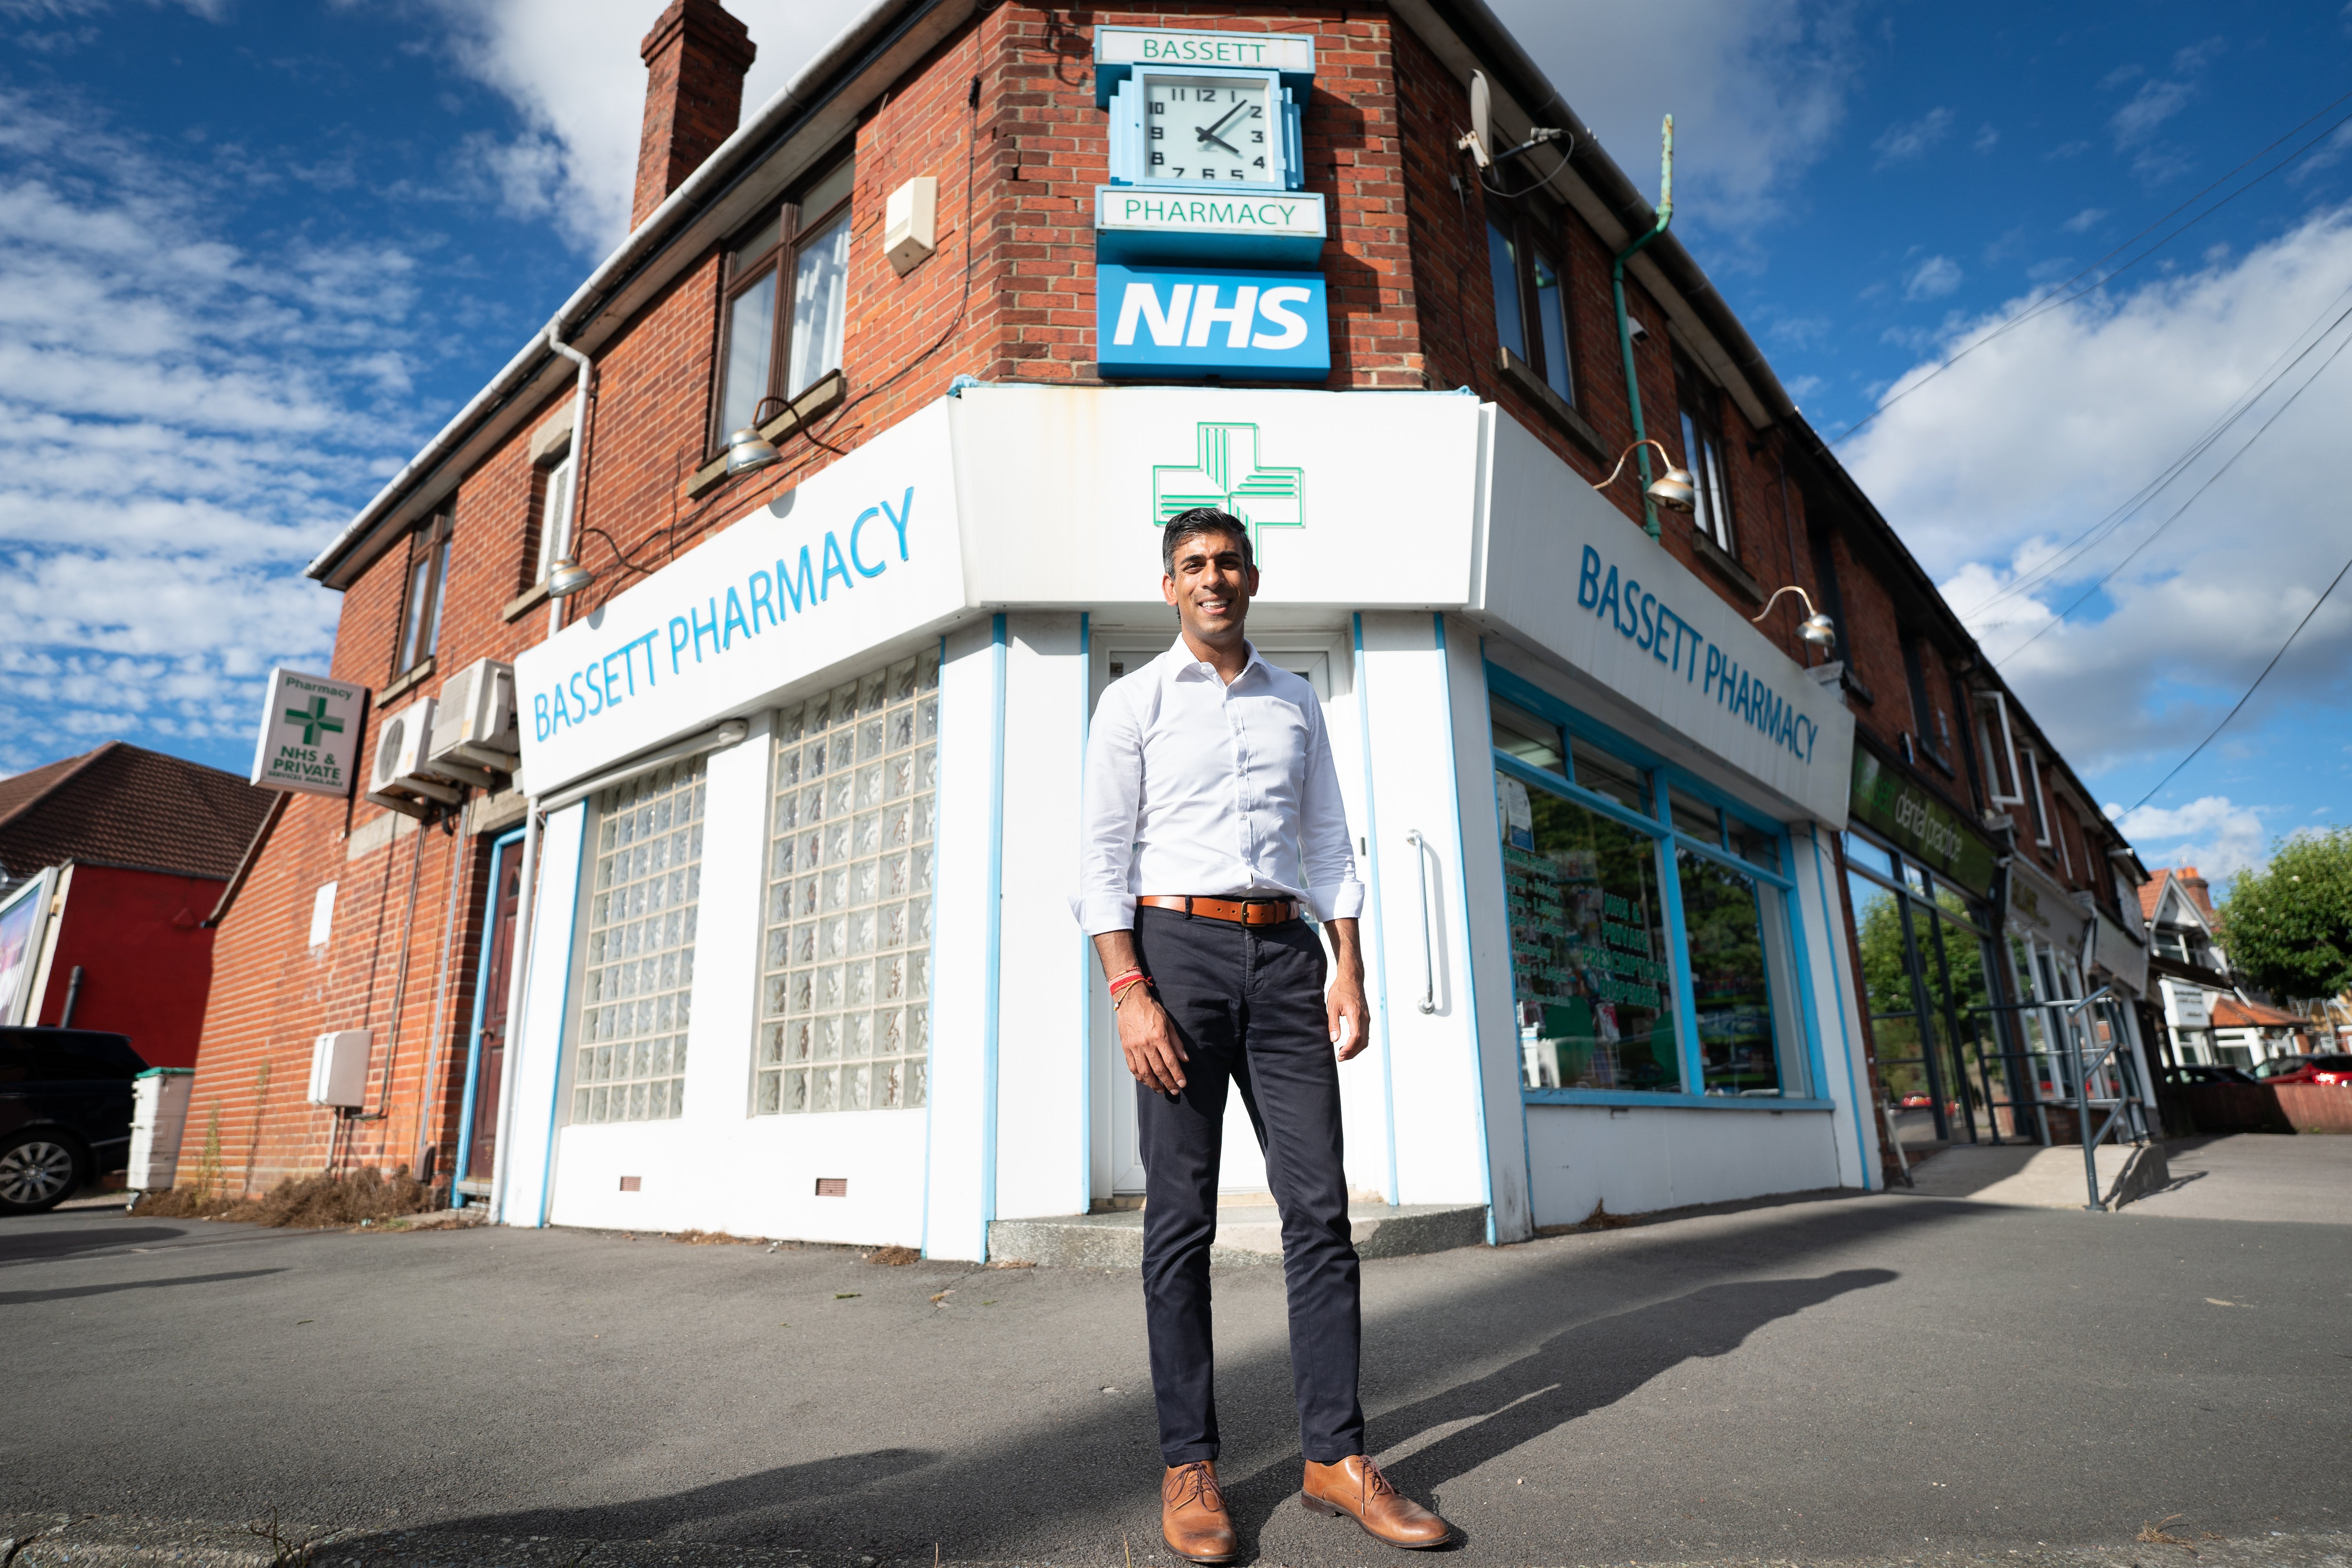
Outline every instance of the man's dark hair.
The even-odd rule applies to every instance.
[[[1233,514],[1213,507],[1202,506],[1191,509],[1173,516],[1164,526],[1161,550],[1164,574],[1172,576],[1177,549],[1185,540],[1206,533],[1223,533],[1237,539],[1245,568],[1255,570],[1254,553],[1246,524]]]

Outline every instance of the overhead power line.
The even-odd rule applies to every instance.
[[[2212,731],[2201,741],[2130,809],[2134,811],[2146,805],[2208,746],[2244,707],[2347,574],[2352,574],[2352,559],[2347,561],[2252,683]]]
[[[2105,264],[2233,178],[2352,96],[2350,91],[2333,100],[2080,271],[2031,300],[2016,313],[1950,354],[1925,375],[1888,397],[1828,444],[1834,447],[1850,439],[1890,408],[1957,364],[1959,361],[2028,321],[2090,294],[2159,251],[2164,246],[2296,161],[2352,120],[2352,113],[2339,118],[2263,172],[2184,222],[2112,270],[2092,277]]]

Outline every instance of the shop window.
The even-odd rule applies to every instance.
[[[939,694],[939,655],[926,652],[778,712],[753,1109],[759,1114],[919,1108],[926,1103]]]
[[[394,675],[398,676],[415,668],[434,654],[442,616],[452,545],[453,522],[448,513],[441,513],[410,532],[404,604]]]
[[[1566,750],[1560,728],[1498,698],[1491,702],[1492,743],[1496,749],[1535,767],[1567,777],[1568,771]]]
[[[1675,366],[1685,467],[1694,475],[1697,499],[1692,519],[1695,527],[1729,556],[1737,557],[1723,450],[1724,443],[1715,391],[1687,358],[1676,353]]]
[[[1569,733],[1567,767],[1534,761],[1529,734],[1563,732],[1528,704],[1494,697],[1491,707],[1524,1089],[1605,1090],[1764,1097],[1795,1093],[1789,1018],[1774,997],[1787,994],[1790,914],[1780,835],[1715,801],[1670,769],[1655,773],[1589,735]]]
[[[2015,1105],[2034,1096],[2018,1084],[1992,1013],[1988,981],[1990,951],[1984,905],[1963,891],[1940,882],[1933,873],[1855,832],[1845,837],[1848,893],[1855,925],[1864,1005],[1870,1016],[1881,1082],[1896,1105],[1897,1136],[1906,1143],[1974,1140],[1980,1132],[2017,1132]]]
[[[720,339],[723,352],[712,441],[715,447],[733,430],[752,422],[761,401],[771,396],[793,397],[841,364],[845,331],[854,162],[845,159],[812,181],[749,229],[730,249]]]
[[[1653,835],[1502,773],[1497,778],[1507,834],[1504,855],[1511,926],[1514,978],[1526,1087],[1679,1092],[1683,1089],[1665,894],[1659,884],[1657,843]]]
[[[597,799],[597,832],[587,927],[579,1047],[574,1059],[572,1122],[586,1123],[675,1119],[682,1111],[704,827],[705,762],[698,757],[653,770],[604,792]]]

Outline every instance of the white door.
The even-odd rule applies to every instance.
[[[1097,1083],[1108,1089],[1109,1196],[1139,1195],[1146,1188],[1139,1146],[1135,1085],[1119,1048],[1117,1026],[1107,994],[1098,981],[1092,987]],[[1220,1193],[1251,1194],[1267,1191],[1263,1156],[1239,1093],[1230,1094],[1224,1126],[1220,1177]],[[1331,658],[1327,649],[1306,647],[1288,649],[1258,644],[1261,657],[1307,679],[1328,708],[1330,699]],[[1097,676],[1096,700],[1106,684],[1142,667],[1167,650],[1167,642],[1152,647],[1111,647]]]

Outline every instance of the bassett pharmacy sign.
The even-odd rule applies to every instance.
[[[1097,265],[1097,363],[1104,378],[1194,376],[1235,380],[1320,381],[1330,372],[1327,287],[1320,272],[1130,266],[1104,262]]]

